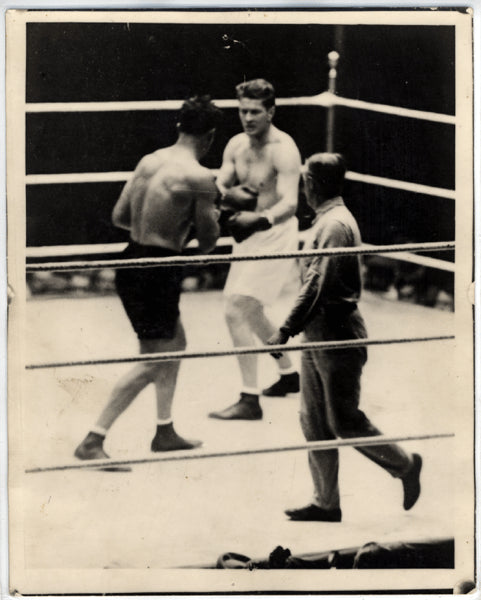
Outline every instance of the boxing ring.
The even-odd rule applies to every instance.
[[[222,254],[151,259],[123,260],[117,258],[106,260],[90,260],[88,255],[116,254],[122,251],[126,244],[100,244],[76,246],[27,248],[26,273],[82,271],[105,269],[156,267],[171,265],[196,266],[226,264],[234,261],[298,259],[310,256],[345,255],[378,255],[452,273],[454,273],[455,263],[416,254],[420,252],[442,252],[455,250],[455,241],[375,246],[366,244],[358,248],[341,248],[280,254],[238,255]],[[455,437],[453,431],[428,431],[398,435],[384,435],[373,438],[340,439],[318,442],[292,443],[291,439],[261,446],[255,445],[231,449],[227,448],[172,452],[157,455],[123,456],[107,460],[77,461],[27,465],[24,472],[28,474],[49,472],[51,476],[59,477],[69,471],[88,470],[92,476],[104,476],[99,469],[124,465],[143,465],[147,470],[152,463],[160,463],[228,458],[233,466],[237,460],[252,460],[254,455],[272,455],[296,452],[413,441],[433,442],[439,449],[439,442]],[[208,347],[193,351],[117,356],[89,356],[76,360],[30,362],[24,365],[27,372],[54,372],[58,378],[59,370],[93,366],[99,368],[130,363],[154,361],[191,360],[208,361],[245,354],[266,355],[275,350],[297,353],[309,348],[320,348],[324,349],[363,346],[403,346],[411,344],[449,343],[456,339],[452,333],[444,334],[378,337],[338,342],[292,343],[282,346],[261,346],[241,348]],[[317,106],[333,110],[337,105],[360,111],[372,111],[406,118],[427,120],[454,126],[457,120],[454,116],[370,103],[337,96],[333,82],[335,65],[331,65],[330,90],[311,97],[280,98],[275,101],[278,106]],[[26,112],[80,112],[156,110],[173,111],[180,108],[182,100],[150,102],[36,103],[26,105]],[[130,178],[131,172],[105,172],[101,173],[34,174],[25,175],[25,185],[52,185],[68,183],[122,182]],[[346,179],[370,185],[390,188],[455,200],[457,191],[348,171]],[[237,107],[237,100],[222,99],[213,101],[221,108],[232,109]],[[220,238],[217,250],[228,248],[233,241],[229,238]],[[68,260],[69,256],[85,256],[82,260]],[[252,424],[243,424],[243,431]],[[189,248],[197,247],[194,241]],[[51,260],[61,257],[63,261]],[[273,457],[273,464],[279,464]]]
[[[440,243],[408,244],[361,248],[343,248],[303,251],[290,253],[250,255],[190,256],[144,259],[59,262],[41,263],[27,266],[27,272],[83,270],[106,268],[129,268],[157,267],[177,265],[200,265],[252,260],[276,260],[317,256],[374,254],[380,252],[393,255],[397,252],[428,250],[433,251],[453,250],[455,246],[454,242]],[[55,369],[67,367],[143,362],[156,362],[202,358],[216,358],[236,355],[269,353],[275,351],[300,351],[308,349],[335,349],[379,345],[430,342],[435,341],[454,340],[454,335],[354,340],[329,342],[315,342],[282,346],[240,347],[223,350],[206,350],[198,352],[181,351],[106,358],[102,357],[76,361],[37,363],[25,365],[27,370],[44,369]],[[35,467],[27,469],[27,473],[36,473],[44,471],[113,466],[204,458],[296,450],[325,450],[347,446],[375,445],[399,441],[438,439],[446,437],[454,437],[452,433],[431,434],[399,437],[380,436],[374,440],[370,438],[360,438],[330,442],[313,442],[291,447],[284,446],[267,449],[248,449],[238,452],[205,453],[201,452],[188,453],[184,452],[148,458],[144,457],[125,460],[90,461],[55,466]]]

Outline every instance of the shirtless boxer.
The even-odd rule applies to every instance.
[[[289,252],[298,250],[298,225],[296,216],[301,159],[296,145],[292,138],[272,124],[275,108],[275,94],[273,86],[262,78],[238,84],[236,90],[239,101],[239,114],[244,132],[233,137],[227,144],[216,183],[222,195],[221,207],[235,212],[228,223],[235,242],[233,254]],[[252,346],[256,336],[264,345],[276,330],[264,312],[264,306],[273,303],[292,272],[295,260],[235,262],[231,265],[224,291],[226,302],[226,320],[235,346]],[[262,419],[257,378],[257,357],[253,355],[238,355],[242,379],[242,391],[238,402],[219,412],[209,413],[211,417],[221,419]],[[283,354],[278,360],[279,381],[262,392],[265,396],[280,396],[299,391],[299,378],[287,355]]]
[[[213,175],[198,162],[210,149],[221,112],[205,97],[197,97],[186,101],[180,111],[177,142],[172,146],[158,150],[142,158],[124,189],[113,211],[113,224],[130,232],[130,242],[123,255],[126,259],[177,255],[182,253],[191,230],[194,226],[200,253],[211,252],[219,235],[218,214],[215,204],[218,194]],[[181,267],[160,267],[119,269],[116,275],[116,287],[126,312],[139,339],[141,353],[181,351],[186,347],[185,335],[179,314],[179,300],[181,288]],[[108,458],[103,448],[104,439],[110,427],[142,390],[151,382],[155,385],[157,404],[157,430],[151,445],[152,452],[189,449],[199,446],[200,442],[186,440],[175,432],[171,416],[171,410],[180,361],[140,363],[120,379],[95,425],[75,451],[75,456],[81,460]]]

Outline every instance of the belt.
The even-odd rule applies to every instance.
[[[340,303],[324,304],[322,308],[326,314],[332,314],[346,316],[354,312],[357,308],[357,303],[353,302],[344,302]]]

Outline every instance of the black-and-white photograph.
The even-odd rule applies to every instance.
[[[473,278],[472,11],[468,9],[402,10],[7,11],[8,406],[10,594],[339,592],[466,593],[475,589],[473,327],[471,282]]]

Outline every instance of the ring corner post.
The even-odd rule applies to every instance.
[[[337,68],[340,57],[339,53],[333,49],[327,56],[329,65],[328,84],[328,92],[333,96],[335,95],[337,83]],[[327,110],[326,144],[326,150],[330,153],[334,151],[334,142],[335,128],[334,124],[335,110],[335,104],[331,103]]]

